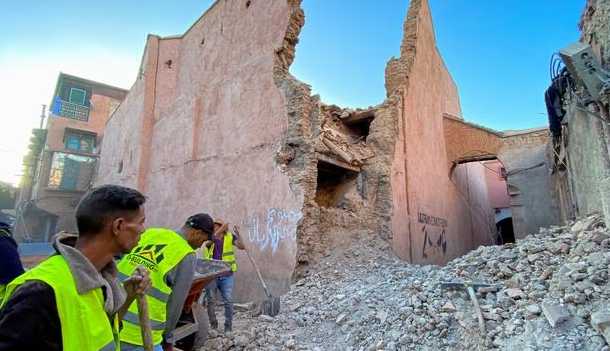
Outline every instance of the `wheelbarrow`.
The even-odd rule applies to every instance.
[[[178,323],[179,326],[174,330],[173,335],[177,345],[173,350],[180,351],[189,351],[195,348],[203,346],[207,338],[208,330],[208,326],[207,315],[203,307],[198,301],[206,286],[220,276],[231,271],[230,267],[227,263],[217,260],[202,260],[198,259],[192,284],[184,304],[181,318]]]

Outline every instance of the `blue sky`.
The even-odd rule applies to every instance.
[[[0,13],[0,97],[4,112],[0,124],[4,137],[0,139],[0,180],[16,183],[21,172],[21,160],[26,150],[31,129],[38,124],[40,105],[50,102],[57,74],[61,71],[129,89],[135,78],[146,35],[150,33],[169,35],[183,33],[211,4],[213,0],[149,1],[128,1],[110,0],[91,2],[68,0],[24,0],[3,3]],[[530,128],[547,124],[542,94],[549,82],[549,61],[552,53],[579,38],[577,23],[585,4],[585,0],[523,0],[509,1],[487,0],[430,0],[438,47],[459,88],[464,118],[498,130]],[[302,0],[307,22],[301,33],[296,59],[290,70],[296,77],[312,86],[325,102],[348,107],[364,107],[382,102],[385,96],[384,71],[388,59],[399,54],[403,23],[408,5],[408,0]]]

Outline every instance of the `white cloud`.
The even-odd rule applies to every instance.
[[[30,52],[4,50],[0,52],[0,107],[2,114],[0,118],[0,180],[18,184],[22,169],[22,159],[27,150],[32,128],[37,128],[40,122],[41,104],[48,105],[52,98],[58,74],[62,72],[124,88],[129,89],[135,80],[140,61],[139,53],[116,52],[104,48],[94,47],[74,47],[71,51],[66,49],[54,51]]]

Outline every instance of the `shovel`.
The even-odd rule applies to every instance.
[[[273,317],[279,314],[280,306],[280,298],[272,296],[269,291],[266,284],[263,279],[259,269],[256,263],[248,251],[249,250],[244,250],[255,269],[258,277],[266,295],[267,299],[262,302],[261,309],[261,313],[269,316]]]

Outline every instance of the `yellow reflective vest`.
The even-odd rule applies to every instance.
[[[167,317],[167,303],[172,290],[166,283],[165,278],[166,274],[179,264],[186,255],[195,251],[181,235],[171,230],[162,228],[149,228],[143,233],[137,246],[119,262],[118,267],[121,278],[125,279],[130,276],[138,265],[142,265],[149,270],[152,286],[146,294],[151,322],[153,345],[161,344]],[[138,317],[137,303],[133,301],[123,319],[123,328],[120,334],[121,341],[137,345],[143,345]]]
[[[7,285],[5,297],[2,301],[2,306],[6,303],[16,288],[30,280],[39,280],[49,285],[53,289],[59,318],[61,325],[63,351],[96,351],[101,350],[105,351],[120,350],[118,335],[118,322],[116,314],[111,322],[104,308],[104,298],[101,288],[96,288],[82,295],[78,293],[75,280],[65,259],[60,255],[54,255],[42,262],[34,268],[22,274]]]
[[[222,256],[222,260],[231,266],[231,271],[236,273],[237,269],[237,265],[234,251],[233,242],[233,234],[230,232],[226,232],[224,236]],[[214,248],[214,243],[207,249],[204,245],[201,249],[203,254],[204,259],[210,260],[213,256]]]

